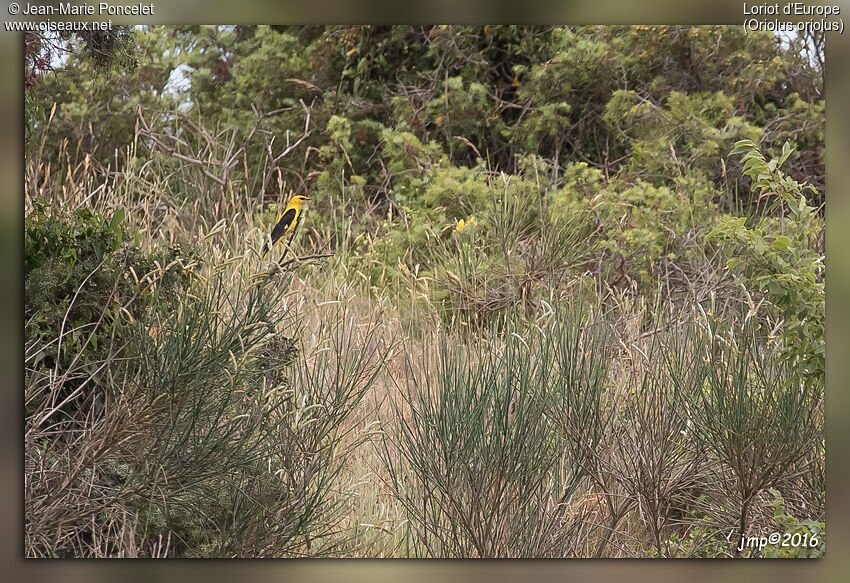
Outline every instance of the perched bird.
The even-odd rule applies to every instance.
[[[309,196],[295,195],[289,201],[283,213],[271,232],[271,245],[274,245],[286,235],[294,231],[301,216],[303,202],[311,200]],[[262,256],[265,256],[270,249],[268,241],[264,245]]]

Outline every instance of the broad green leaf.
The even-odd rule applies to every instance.
[[[779,250],[784,250],[788,248],[791,242],[791,240],[787,236],[781,235],[775,239],[772,243],[772,248]]]

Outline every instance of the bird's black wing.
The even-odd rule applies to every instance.
[[[295,219],[297,213],[296,209],[292,208],[285,212],[273,229],[271,235],[272,244],[274,244],[284,235],[286,231]]]
[[[271,243],[272,245],[276,244],[285,233],[288,228],[297,215],[297,209],[291,208],[284,213],[273,229],[271,235]],[[268,252],[269,247],[266,241],[263,251],[263,255]]]

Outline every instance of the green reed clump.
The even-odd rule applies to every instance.
[[[565,422],[573,430],[579,419],[557,419],[552,412],[566,413],[567,401],[579,405],[583,398],[577,394],[590,384],[594,390],[603,377],[583,368],[582,343],[562,344],[582,333],[579,321],[562,321],[563,314],[557,314],[543,327],[506,321],[499,329],[516,330],[465,344],[444,336],[422,364],[408,359],[405,377],[399,380],[401,396],[394,400],[398,428],[384,444],[381,455],[391,477],[391,485],[411,519],[408,554],[436,557],[547,557],[575,555],[579,546],[586,511],[571,504],[577,482],[585,475],[580,462],[570,454],[581,438],[576,434],[563,432]],[[592,397],[576,415],[590,421],[594,415]]]
[[[280,293],[257,287],[235,294],[220,281],[212,285],[211,295],[195,302],[187,301],[160,329],[155,351],[147,351],[144,379],[161,424],[143,459],[145,480],[173,493],[173,499],[158,511],[171,515],[197,538],[185,550],[191,554],[209,556],[259,556],[318,555],[332,551],[323,542],[336,531],[338,503],[331,498],[333,481],[343,464],[344,423],[374,379],[379,349],[371,338],[373,328],[359,329],[343,313],[328,322],[319,333],[322,343],[313,354],[299,350],[300,358],[294,359],[291,342],[275,342],[282,334],[300,336],[291,315],[279,313]],[[275,333],[276,321],[290,326]],[[268,347],[278,346],[279,354],[269,354]]]
[[[778,358],[777,338],[770,338],[749,313],[740,325],[721,327],[717,319],[707,319],[705,327],[692,329],[668,359],[671,380],[687,406],[687,420],[697,440],[720,463],[721,475],[716,485],[727,499],[738,502],[737,536],[747,534],[758,495],[791,476],[823,439],[822,413],[823,385],[803,376],[791,361]]]
[[[637,509],[640,520],[651,537],[653,551],[657,557],[669,557],[678,552],[669,535],[688,522],[681,514],[693,505],[695,494],[705,482],[705,452],[689,430],[686,405],[681,394],[672,388],[664,361],[665,352],[668,348],[663,339],[655,335],[646,347],[633,346],[631,357],[639,363],[629,374],[623,385],[622,405],[618,408],[617,417],[611,427],[611,455],[600,456],[600,466],[611,474],[626,494],[629,503]]]

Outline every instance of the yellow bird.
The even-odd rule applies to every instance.
[[[302,205],[307,201],[311,200],[311,198],[303,195],[295,195],[289,201],[283,213],[273,229],[271,235],[271,245],[274,245],[286,235],[292,233],[296,228],[302,212]],[[267,240],[262,253],[263,257],[267,254],[270,248]]]

